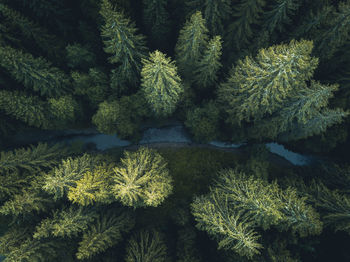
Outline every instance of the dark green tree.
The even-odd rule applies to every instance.
[[[92,67],[95,63],[96,58],[95,54],[91,52],[88,48],[79,44],[76,43],[71,45],[70,44],[66,46],[66,59],[68,63],[67,64],[70,68],[79,69],[87,69]]]
[[[176,60],[179,70],[182,75],[187,77],[192,75],[193,70],[202,56],[205,48],[207,44],[208,34],[207,36],[208,31],[205,25],[205,20],[204,20],[200,11],[198,11],[191,16],[191,17],[185,24],[183,28],[181,29],[175,49],[176,56]]]
[[[162,53],[159,50],[149,54],[149,59],[142,59],[143,67],[141,72],[142,78],[142,87],[146,99],[156,116],[167,116],[174,112],[177,104],[183,92],[183,89],[180,78],[177,74],[177,69],[174,63]]]
[[[141,147],[136,152],[124,151],[124,156],[121,160],[121,163],[118,167],[114,168],[114,184],[112,190],[115,197],[118,200],[125,206],[131,206],[135,208],[139,207],[152,206],[156,207],[162,203],[172,192],[172,179],[167,168],[167,164],[163,157],[156,151],[152,149]]]
[[[117,65],[117,68],[112,71],[112,81],[111,86],[121,90],[126,84],[130,84],[134,86],[138,85],[141,68],[141,59],[145,57],[147,53],[144,36],[137,34],[137,30],[134,23],[127,18],[120,12],[115,10],[112,5],[108,0],[103,0],[100,13],[104,20],[104,24],[101,29],[101,34],[105,47],[104,49],[106,53],[111,55],[109,58],[109,62]]]
[[[202,57],[199,61],[194,72],[194,80],[196,84],[200,87],[207,87],[213,85],[217,82],[217,78],[218,78],[217,74],[222,65],[220,62],[220,60],[222,53],[222,42],[220,36],[215,36],[210,40],[204,53]]]
[[[56,97],[65,94],[69,91],[70,82],[67,76],[59,69],[51,66],[51,64],[42,57],[34,58],[31,54],[22,52],[21,50],[17,50],[7,46],[5,47],[0,47],[0,55],[2,58],[0,62],[0,66],[7,70],[13,78],[22,83],[26,88],[31,89],[43,96]]]

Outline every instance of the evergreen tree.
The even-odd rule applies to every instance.
[[[4,152],[5,151],[0,152],[0,173],[7,171],[27,170],[31,172],[39,172],[44,169],[51,168],[59,162],[59,159],[70,154],[66,147],[59,144],[49,146],[45,143],[40,143],[36,146],[31,145],[29,148],[24,148],[16,149],[12,151]]]
[[[47,174],[45,175],[43,185],[43,190],[50,194],[52,194],[54,199],[59,199],[63,197],[67,193],[70,188],[75,186],[77,181],[83,178],[85,173],[92,170],[98,163],[97,159],[89,155],[85,154],[85,155],[73,159],[69,158],[65,160],[62,160],[62,163]]]
[[[126,212],[119,214],[114,211],[109,211],[99,217],[95,223],[91,225],[89,230],[86,232],[84,232],[82,240],[79,244],[78,253],[77,251],[76,256],[79,260],[91,258],[97,254],[103,252],[108,248],[115,245],[123,239],[121,233],[128,232],[134,225],[134,218],[131,214]]]
[[[164,45],[166,42],[170,32],[170,19],[168,11],[166,9],[168,0],[143,0],[144,9],[143,10],[143,17],[144,23],[150,35],[150,41],[158,48],[164,48]]]
[[[252,26],[257,23],[263,8],[265,4],[265,0],[240,0],[239,4],[235,5],[232,12],[234,18],[232,23],[228,25],[227,32],[227,40],[225,43],[227,47],[233,47],[238,50],[248,43],[253,34],[253,30]]]
[[[66,60],[68,61],[67,65],[71,68],[75,68],[86,69],[91,68],[95,63],[96,58],[94,53],[91,52],[88,48],[76,43],[75,44],[69,45],[66,46]]]
[[[91,171],[87,171],[82,178],[76,181],[76,185],[70,188],[67,196],[69,200],[80,205],[85,206],[90,205],[95,203],[108,203],[112,202],[112,197],[110,192],[112,183],[111,179],[112,175],[111,167],[105,166],[98,166]]]
[[[144,36],[140,35],[136,33],[137,30],[134,23],[127,18],[120,12],[114,10],[111,3],[107,0],[103,0],[100,13],[104,19],[104,24],[101,30],[101,34],[105,47],[104,49],[107,54],[111,54],[109,62],[113,64],[117,64],[117,68],[112,71],[112,87],[115,86],[119,89],[124,85],[128,83],[135,86],[138,84],[139,75],[141,70],[141,59],[145,57],[147,50],[145,43]]]
[[[152,206],[156,207],[161,204],[168,195],[172,193],[172,179],[169,175],[169,172],[166,166],[167,164],[161,155],[152,149],[141,147],[135,152],[125,151],[119,167],[113,169],[115,173],[114,178],[115,183],[112,190],[116,199],[122,202],[123,205],[136,207]]]
[[[176,262],[200,262],[200,256],[195,244],[196,233],[194,229],[195,228],[189,227],[187,226],[178,231],[178,237],[176,246],[176,250],[177,258]]]
[[[219,34],[223,34],[224,30],[224,21],[228,18],[231,11],[230,0],[191,0],[186,2],[187,6],[192,10],[197,10],[201,11],[203,15],[206,22],[206,25],[209,31],[212,36]]]
[[[79,105],[75,99],[71,96],[62,96],[58,98],[50,98],[48,101],[48,111],[50,114],[52,120],[52,124],[57,128],[61,127],[63,128],[70,124],[74,123],[82,113]]]
[[[176,60],[180,73],[187,77],[192,75],[192,71],[197,64],[202,55],[206,45],[208,37],[207,34],[208,31],[205,25],[205,21],[202,16],[201,12],[198,11],[191,16],[191,18],[185,24],[183,28],[181,29],[175,49],[176,55]]]
[[[147,101],[157,116],[167,116],[174,112],[176,105],[179,100],[180,96],[183,92],[183,88],[181,84],[181,80],[177,73],[177,69],[174,63],[162,53],[160,51],[151,52],[149,59],[142,59],[143,67],[141,72],[142,78],[142,87]]]
[[[154,230],[148,231],[144,230],[135,235],[129,240],[126,253],[127,252],[125,260],[127,262],[146,262],[150,261],[155,262],[163,262],[167,261],[167,249],[162,237],[159,232]]]
[[[77,208],[73,206],[68,207],[70,208],[65,208],[62,210],[55,210],[50,218],[43,219],[37,227],[33,235],[33,239],[38,239],[51,237],[67,237],[78,236],[78,234],[88,229],[88,225],[92,223],[97,217],[96,211],[89,209],[85,209],[81,207]]]
[[[280,32],[282,32],[286,24],[290,24],[292,20],[291,19],[290,17],[294,15],[302,4],[302,0],[277,0],[270,6],[269,11],[268,11],[264,13],[264,27],[269,33],[273,33],[276,29]]]
[[[23,84],[26,88],[31,89],[43,96],[53,97],[62,95],[67,93],[70,85],[69,80],[63,72],[56,68],[51,66],[51,64],[42,57],[34,58],[31,54],[22,52],[22,51],[14,49],[8,46],[4,47],[0,47],[0,55],[2,58],[0,62],[0,66],[7,70],[11,75],[15,79]]]
[[[222,53],[222,42],[220,36],[216,36],[210,40],[205,51],[196,68],[194,72],[194,79],[197,85],[200,86],[207,87],[213,85],[217,82],[217,75],[218,71],[222,66],[220,60]]]

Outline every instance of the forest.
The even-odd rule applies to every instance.
[[[350,260],[350,0],[0,0],[0,261],[9,262],[256,262],[346,262]],[[94,144],[56,142],[54,138],[67,132],[78,132],[88,130],[130,141],[131,145],[98,150]],[[144,133],[148,127],[165,127],[179,122],[190,136],[191,143],[139,144]],[[292,151],[314,156],[316,160],[302,166],[293,165],[270,152],[265,143],[277,143]],[[211,141],[244,145],[237,149],[208,146]],[[28,142],[32,136],[37,136],[36,142]]]

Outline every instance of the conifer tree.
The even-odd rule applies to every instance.
[[[51,66],[51,64],[42,57],[34,58],[30,53],[25,53],[20,50],[13,49],[12,47],[7,46],[5,47],[0,47],[0,55],[2,58],[0,62],[0,66],[7,70],[11,75],[15,79],[23,84],[26,88],[31,89],[43,96],[53,97],[62,95],[67,93],[70,85],[69,80],[63,72],[56,68]]]
[[[58,98],[50,98],[48,101],[48,109],[47,109],[50,114],[52,123],[56,128],[63,127],[63,128],[67,126],[67,125],[75,122],[81,114],[81,109],[79,105],[75,99],[71,96],[62,96]]]
[[[111,167],[105,166],[98,166],[91,171],[87,171],[82,178],[75,182],[76,185],[70,188],[67,196],[69,200],[80,205],[85,206],[90,205],[95,203],[104,203],[104,204],[112,202],[112,197],[110,192],[112,183],[111,179],[112,175]]]
[[[117,64],[117,68],[112,71],[114,82],[111,87],[115,86],[118,88],[128,83],[135,86],[137,85],[141,69],[141,59],[144,58],[147,52],[144,36],[140,35],[136,33],[137,30],[134,23],[124,16],[121,12],[114,10],[112,4],[107,0],[103,0],[100,13],[104,19],[104,25],[102,26],[101,33],[105,47],[104,49],[106,53],[111,55],[109,58],[109,62],[113,64]]]
[[[127,262],[147,262],[145,261],[163,262],[167,261],[167,249],[162,237],[159,232],[154,230],[150,231],[141,230],[137,235],[135,235],[129,240],[126,252],[127,252],[125,260]]]
[[[197,10],[201,11],[203,15],[206,22],[206,25],[211,35],[214,36],[218,34],[223,34],[224,30],[224,21],[228,18],[231,11],[231,6],[229,0],[189,0],[191,1],[186,1],[186,5],[192,10]]]
[[[194,66],[196,66],[199,60],[202,56],[204,50],[207,43],[208,35],[207,36],[208,31],[205,25],[205,20],[204,20],[200,11],[198,11],[191,16],[190,20],[186,21],[185,26],[181,29],[175,49],[176,56],[176,60],[180,73],[186,76],[191,76]]]
[[[86,232],[84,232],[82,240],[79,244],[78,252],[76,253],[76,257],[80,260],[87,259],[92,257],[99,253],[104,252],[108,248],[115,245],[122,240],[122,233],[127,233],[134,225],[134,218],[130,213],[126,212],[118,213],[114,211],[109,211],[99,217],[95,223],[91,225],[89,230]]]
[[[195,76],[194,75],[194,80],[198,86],[208,87],[215,84],[217,80],[217,75],[218,71],[222,66],[220,60],[222,53],[222,42],[220,36],[214,36],[209,42],[206,49],[196,68],[194,72]]]
[[[183,89],[180,78],[177,74],[177,69],[174,63],[162,53],[160,51],[156,51],[149,54],[149,59],[142,59],[143,67],[141,72],[142,78],[142,87],[147,101],[154,112],[156,116],[167,116],[174,112],[176,105],[180,98],[180,96],[183,92]]]
[[[88,48],[79,44],[75,43],[76,44],[68,45],[66,47],[66,58],[68,62],[67,65],[71,68],[77,68],[86,69],[91,68],[94,64],[96,59],[95,54],[91,52]]]
[[[238,4],[234,6],[232,13],[234,18],[232,23],[228,26],[227,31],[227,41],[225,41],[225,45],[232,48],[232,46],[239,50],[244,45],[249,44],[249,39],[253,36],[253,31],[252,26],[257,23],[263,8],[265,4],[265,0],[241,0]]]
[[[69,158],[65,160],[62,160],[62,163],[47,174],[45,175],[43,185],[43,190],[50,194],[55,195],[52,197],[56,200],[62,198],[67,193],[70,188],[75,186],[76,182],[83,177],[85,173],[92,170],[98,163],[97,159],[89,155],[86,154],[82,156],[75,158]]]
[[[165,43],[170,32],[170,20],[168,11],[166,9],[168,0],[143,0],[144,9],[143,10],[143,17],[144,23],[146,27],[150,34],[150,39],[153,44],[159,48],[164,48],[164,43]]]
[[[24,93],[14,91],[0,90],[0,108],[5,114],[18,120],[22,121],[30,126],[39,128],[48,129],[51,125],[50,121],[49,121],[45,104],[42,100],[35,96],[29,96]]]
[[[37,227],[33,235],[33,239],[38,239],[52,237],[67,237],[78,236],[78,234],[88,229],[88,225],[92,223],[97,217],[97,214],[95,210],[78,207],[70,206],[69,208],[65,208],[61,210],[55,210],[50,218],[43,219]]]
[[[301,90],[306,87],[306,81],[311,78],[318,63],[317,59],[310,56],[313,45],[311,41],[302,40],[301,42],[292,41],[287,45],[279,45],[260,50],[256,59],[247,56],[244,60],[239,60],[236,66],[232,68],[230,75],[226,83],[222,84],[219,90],[219,97],[224,103],[228,105],[225,109],[229,116],[229,121],[239,123],[243,120],[247,121],[258,120],[269,114],[271,114],[281,108],[286,101],[296,95]]]
[[[290,24],[292,20],[291,19],[290,17],[293,16],[300,6],[303,4],[301,0],[277,0],[270,6],[269,11],[268,11],[264,13],[264,28],[270,33],[275,32],[273,31],[277,30],[281,33],[284,28],[285,24]]]
[[[26,148],[14,149],[16,150],[6,152],[4,151],[0,152],[0,173],[7,171],[27,170],[31,172],[36,172],[40,171],[44,169],[50,168],[59,163],[59,159],[69,155],[69,152],[67,148],[59,144],[57,144],[50,146],[45,143],[40,143],[36,146],[31,145],[30,147]]]
[[[136,207],[154,206],[155,207],[161,204],[168,195],[172,193],[172,179],[169,175],[169,172],[166,166],[167,164],[161,155],[152,149],[141,147],[135,152],[125,151],[120,166],[114,169],[115,174],[113,178],[115,183],[112,189],[116,199],[122,202],[123,205]]]

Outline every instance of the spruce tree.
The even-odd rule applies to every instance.
[[[144,262],[148,261],[157,262],[163,262],[167,261],[167,249],[162,237],[160,233],[154,230],[150,231],[141,230],[137,235],[135,235],[129,240],[128,245],[126,250],[127,254],[126,255],[125,262]]]
[[[217,82],[217,78],[218,78],[217,74],[222,65],[220,62],[220,60],[222,53],[222,42],[220,36],[214,36],[209,42],[206,49],[196,68],[194,72],[194,80],[197,85],[201,87],[207,87],[213,85]]]
[[[112,56],[109,57],[109,62],[117,65],[117,68],[112,70],[112,79],[114,80],[111,87],[121,88],[126,84],[130,84],[134,86],[138,85],[141,68],[141,59],[144,58],[147,52],[144,36],[136,33],[137,31],[135,24],[125,17],[123,13],[116,11],[108,0],[103,0],[100,13],[104,20],[104,24],[101,29],[101,34],[105,46],[104,51]]]
[[[79,247],[76,256],[79,260],[87,259],[92,257],[99,253],[104,252],[106,249],[115,245],[122,240],[122,233],[127,233],[134,225],[134,218],[131,213],[125,212],[118,212],[111,210],[108,212],[106,212],[97,219],[95,223],[91,224],[89,231],[84,232],[82,240],[79,244]]]
[[[205,25],[205,20],[204,20],[200,11],[198,11],[191,16],[191,17],[185,24],[183,28],[181,29],[175,49],[176,57],[176,61],[178,65],[179,70],[181,74],[187,77],[192,75],[192,71],[197,64],[199,60],[202,56],[204,50],[207,43],[208,35],[207,36],[208,31]]]
[[[156,207],[161,204],[167,196],[173,192],[172,179],[167,168],[167,164],[164,159],[159,153],[152,149],[141,147],[135,152],[124,151],[124,156],[121,160],[121,163],[118,167],[114,168],[114,185],[112,189],[115,197],[118,200],[125,206],[131,206],[135,208],[139,207],[152,206]]]
[[[50,65],[52,64],[41,57],[35,59],[30,53],[25,53],[20,50],[13,49],[12,47],[7,46],[5,47],[0,47],[0,55],[2,58],[0,62],[0,66],[8,71],[14,79],[22,83],[26,88],[31,89],[43,96],[55,97],[60,96],[69,92],[70,81],[66,75],[60,70]]]
[[[156,116],[167,116],[174,112],[183,90],[180,77],[177,74],[177,69],[174,63],[162,53],[159,50],[149,54],[149,59],[142,59],[143,67],[141,72],[142,78],[142,86],[146,99]]]

